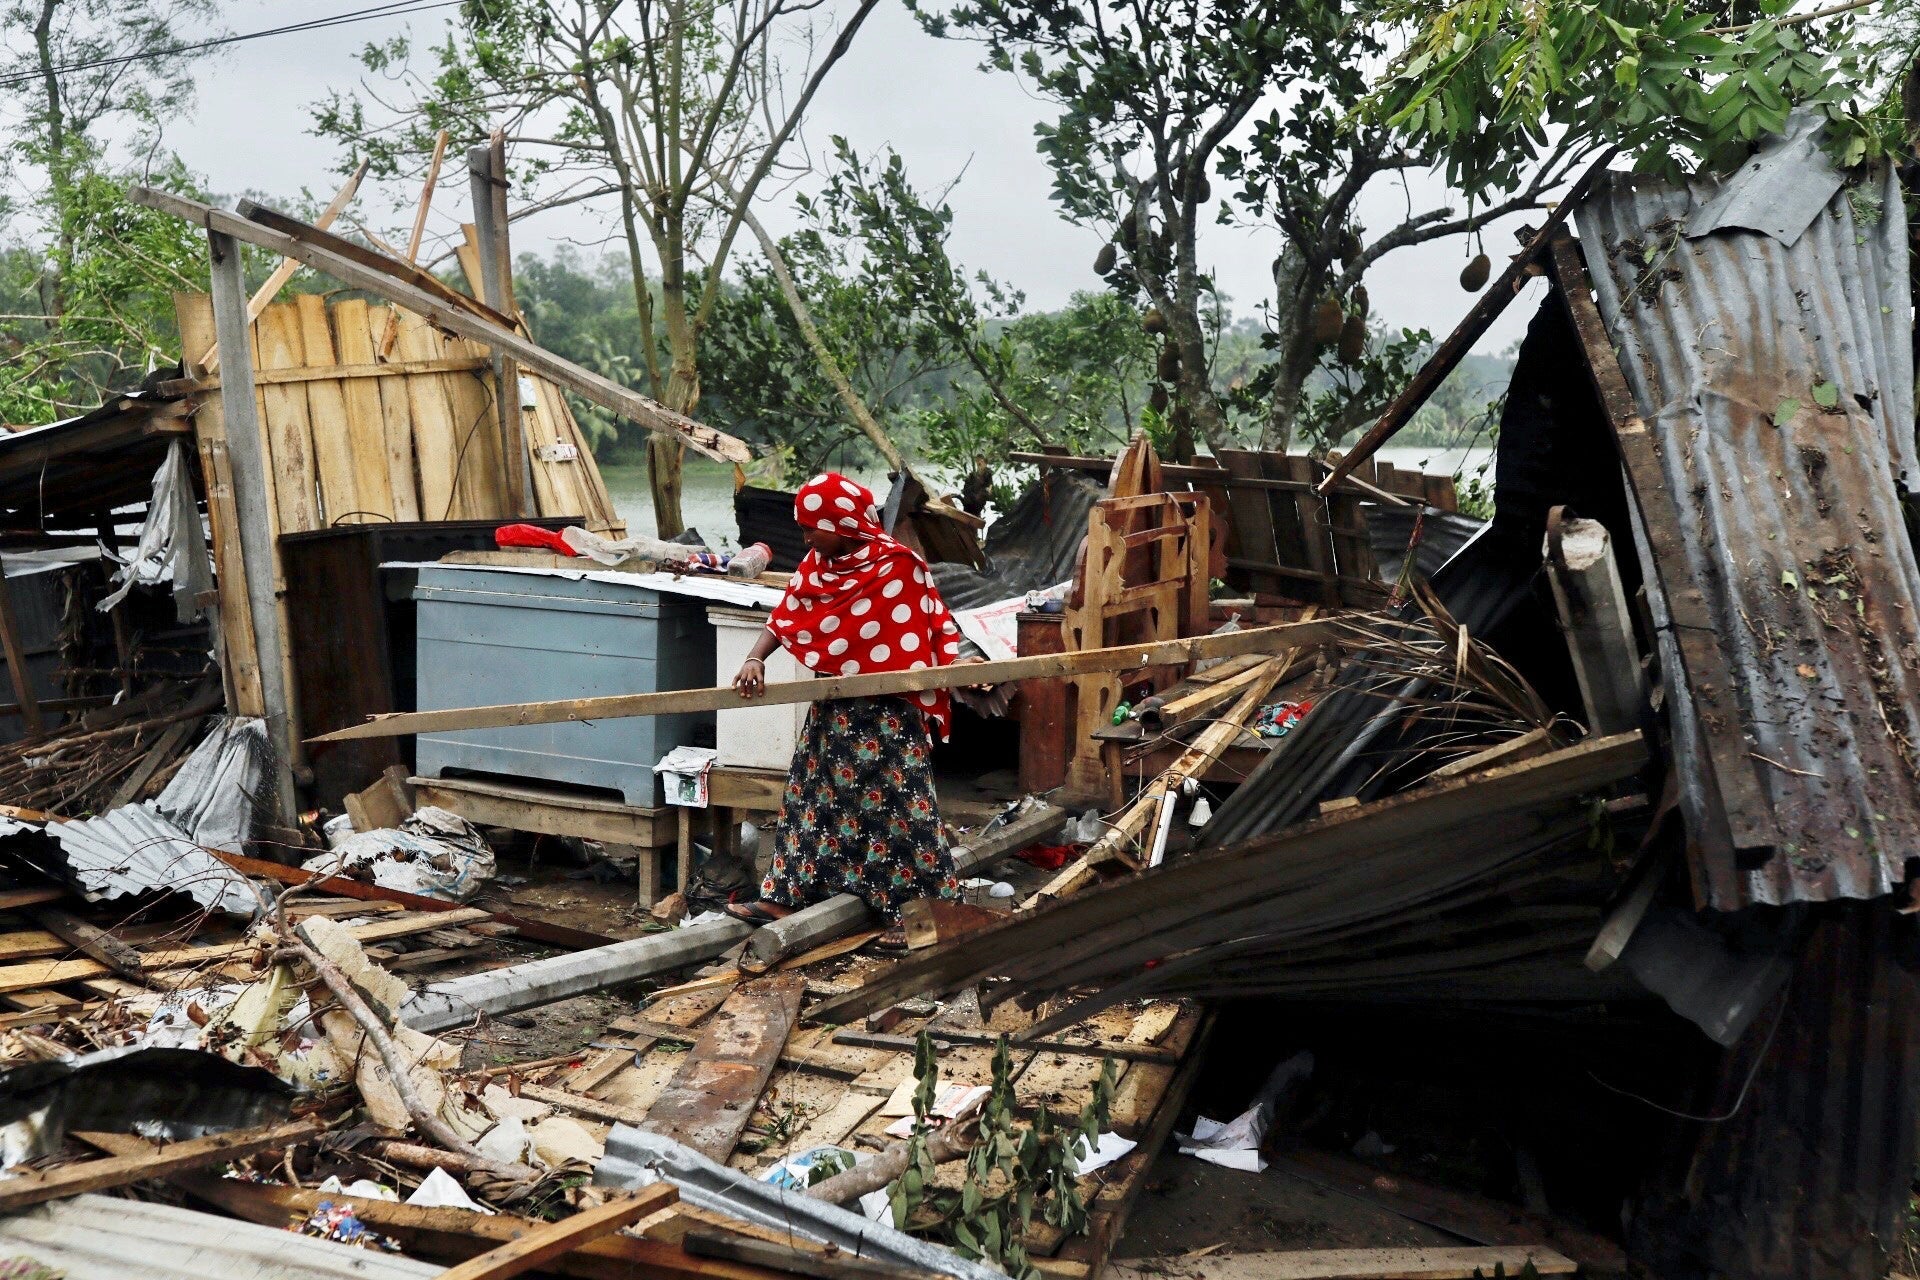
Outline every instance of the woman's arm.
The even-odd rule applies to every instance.
[[[763,628],[733,682],[733,687],[744,697],[751,698],[761,696],[765,690],[764,660],[779,646],[779,640],[770,629]]]

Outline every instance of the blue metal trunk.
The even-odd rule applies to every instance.
[[[457,565],[422,566],[414,595],[418,608],[418,708],[424,710],[711,687],[715,679],[715,646],[704,603],[612,581]],[[417,768],[422,775],[478,774],[556,782],[620,792],[628,804],[655,807],[662,802],[652,766],[672,747],[712,739],[711,712],[420,735],[417,741]]]

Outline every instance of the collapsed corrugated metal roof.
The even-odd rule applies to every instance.
[[[84,897],[94,902],[159,891],[182,892],[212,910],[250,916],[260,912],[263,903],[246,878],[209,852],[209,848],[237,852],[250,833],[269,758],[263,723],[256,719],[227,719],[201,742],[158,798],[84,819],[38,826],[0,818],[0,837],[10,837],[6,853],[43,874],[75,884]]]
[[[904,962],[882,980],[817,1007],[812,1016],[842,1022],[903,991],[953,989],[992,978],[1006,981],[983,991],[983,1003],[1017,994],[1024,1002],[1072,988],[1080,995],[1022,1033],[1040,1036],[1118,1001],[1148,994],[1280,994],[1335,998],[1593,1000],[1633,994],[1636,986],[1624,971],[1591,972],[1581,962],[1599,924],[1613,873],[1592,841],[1594,815],[1585,798],[1635,774],[1646,759],[1638,734],[1582,743],[1505,769],[1434,783],[1371,805],[1350,808],[1221,849],[1210,849],[1049,902]]]
[[[984,545],[988,568],[983,572],[956,563],[936,563],[931,567],[942,597],[952,610],[976,608],[1061,583],[1073,577],[1080,546],[1086,538],[1090,508],[1105,495],[1101,487],[1082,473],[1058,469],[1045,469],[1008,511],[987,529]]]
[[[1681,582],[1726,658],[1738,724],[1703,714],[1699,673],[1686,670],[1644,527],[1635,527],[1666,679],[1697,893],[1714,908],[1880,896],[1895,889],[1920,841],[1920,572],[1903,524],[1901,490],[1920,479],[1915,443],[1907,226],[1901,188],[1890,172],[1839,190],[1797,236],[1754,233],[1716,217],[1711,234],[1684,236],[1690,216],[1743,203],[1749,183],[1784,205],[1782,187],[1832,193],[1837,177],[1819,154],[1788,168],[1765,164],[1743,170],[1724,187],[1655,183],[1614,174],[1576,212],[1598,303],[1679,518],[1662,536],[1679,539],[1681,563],[1663,566],[1669,591]],[[1771,842],[1729,833],[1730,785],[1764,803],[1754,827],[1776,833]],[[1717,776],[1710,755],[1751,763],[1752,778]]]

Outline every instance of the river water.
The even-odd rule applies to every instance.
[[[684,468],[683,513],[688,524],[705,538],[709,546],[729,550],[737,547],[737,529],[732,508],[732,466],[690,456]],[[653,503],[644,466],[602,466],[601,471],[614,506],[633,533],[653,533]],[[1415,446],[1389,446],[1379,450],[1379,457],[1397,468],[1417,469],[1434,474],[1474,474],[1474,470],[1491,457],[1492,448],[1461,449]],[[877,497],[884,498],[888,481],[884,469],[857,473],[852,477],[874,489]],[[1484,478],[1491,483],[1491,469]]]

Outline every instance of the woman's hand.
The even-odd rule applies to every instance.
[[[981,657],[971,657],[957,658],[951,665],[957,666],[964,665],[983,665],[986,660]],[[992,685],[983,683],[969,686],[972,690],[979,692],[991,691]]]
[[[749,657],[743,663],[733,682],[733,687],[742,697],[755,698],[764,695],[766,682],[763,660],[755,657]]]

